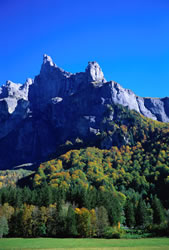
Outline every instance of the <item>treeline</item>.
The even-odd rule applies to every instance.
[[[14,208],[5,203],[1,208],[2,217],[0,217],[0,221],[6,219],[6,223],[1,230],[6,235],[13,237],[52,237],[100,237],[104,236],[105,228],[109,226],[108,216],[105,208],[101,207],[94,209],[89,210],[86,208],[73,208],[73,205],[65,204],[61,206],[58,204],[52,204],[47,207],[42,206],[42,207],[31,205],[24,204],[21,208]],[[2,226],[2,222],[0,225]]]
[[[26,187],[24,189],[18,188],[8,187],[0,189],[0,236],[6,235],[10,237],[99,237],[118,238],[124,235],[125,230],[120,228],[120,224],[130,229],[141,229],[145,232],[150,232],[155,234],[153,235],[168,235],[169,229],[168,216],[167,211],[156,196],[152,197],[148,202],[142,198],[139,194],[135,194],[126,200],[123,195],[116,192],[112,192],[97,190],[94,188],[85,190],[78,186],[74,190],[73,192],[63,192],[63,190],[45,185],[42,187],[31,190]]]

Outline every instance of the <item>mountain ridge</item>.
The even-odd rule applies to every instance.
[[[28,78],[26,82],[21,86],[27,88],[28,94],[26,99],[32,100],[37,97],[42,98],[41,102],[43,102],[44,96],[45,94],[45,101],[50,100],[51,96],[56,97],[63,97],[67,95],[71,95],[76,92],[79,88],[81,84],[94,82],[102,84],[105,83],[112,83],[112,88],[114,91],[113,99],[114,103],[121,104],[125,106],[129,106],[130,109],[133,109],[147,117],[152,119],[157,120],[164,122],[169,122],[169,97],[160,98],[142,97],[135,95],[132,90],[123,88],[120,84],[113,81],[109,81],[107,82],[101,69],[97,62],[89,62],[86,68],[85,72],[72,73],[65,71],[56,65],[53,61],[50,56],[44,54],[43,58],[43,62],[41,67],[40,74],[33,79]],[[4,92],[9,92],[10,84],[14,84],[13,89],[17,89],[17,84],[7,81],[6,85],[3,85],[0,89],[0,101],[2,101],[4,97]],[[41,92],[39,96],[31,93],[37,91]],[[21,98],[25,99],[25,98],[21,93]],[[28,85],[31,86],[29,91]],[[48,89],[44,89],[48,85]],[[46,77],[48,82],[46,83]],[[14,111],[14,108],[10,110]],[[4,91],[5,87],[7,89]],[[11,96],[9,95],[7,98]]]
[[[69,139],[74,139],[79,137],[83,139],[93,137],[100,133],[102,120],[107,109],[107,105],[121,105],[152,119],[164,122],[169,122],[169,98],[145,98],[136,96],[131,90],[122,88],[119,84],[113,81],[107,82],[101,69],[97,62],[89,62],[85,72],[81,72],[73,74],[65,71],[60,68],[52,61],[51,57],[44,55],[40,74],[33,79],[28,79],[23,85],[13,83],[9,81],[0,88],[0,145],[1,149],[0,154],[0,168],[12,167],[32,162],[40,161],[57,150],[60,145],[65,143]],[[115,120],[113,111],[109,118],[111,121]]]

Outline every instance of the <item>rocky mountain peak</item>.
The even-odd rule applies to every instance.
[[[53,71],[53,70],[56,66],[53,61],[51,57],[45,54],[43,56],[43,62],[41,67],[40,74],[43,75],[47,74],[52,71]]]
[[[53,61],[51,57],[46,54],[44,54],[43,57],[43,62],[41,66],[40,75],[43,77],[41,78],[49,77],[49,75],[52,75],[52,77],[56,78],[61,76],[66,77],[70,77],[71,73],[65,71],[61,68],[56,65]]]
[[[88,65],[86,69],[86,73],[88,74],[88,81],[102,82],[106,82],[105,77],[104,79],[104,75],[100,66],[99,65],[96,61],[91,61],[93,62],[88,62]]]
[[[46,54],[44,54],[43,57],[43,64],[49,64],[51,66],[55,66],[55,64],[53,62],[52,58]]]
[[[145,98],[137,96],[130,90],[124,88],[119,84],[113,81],[106,82],[101,68],[96,61],[89,62],[85,71],[73,74],[65,71],[57,66],[49,56],[45,54],[43,57],[43,61],[40,73],[33,80],[28,78],[25,84],[14,83],[9,81],[4,85],[0,87],[0,168],[12,167],[26,163],[40,161],[57,150],[57,148],[68,140],[73,140],[77,138],[89,139],[101,132],[102,126],[102,121],[108,106],[119,104],[136,111],[147,117],[164,122],[169,122],[169,98]],[[109,118],[113,121],[115,116],[112,111]],[[111,141],[106,141],[106,147],[113,145]]]

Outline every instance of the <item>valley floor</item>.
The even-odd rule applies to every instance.
[[[81,250],[85,249],[86,250],[118,250],[122,249],[129,250],[129,249],[134,250],[169,250],[169,238],[157,238],[135,239],[76,239],[44,238],[33,238],[29,239],[17,238],[4,238],[0,240],[0,250],[6,250],[4,249],[13,250],[18,250],[22,249],[26,250],[37,249],[45,249],[69,250],[67,249]]]

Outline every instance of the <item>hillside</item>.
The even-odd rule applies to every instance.
[[[132,145],[134,142],[129,132],[135,111],[149,118],[163,122],[169,122],[169,98],[144,98],[136,96],[131,90],[122,88],[119,84],[113,81],[107,82],[101,69],[97,62],[89,62],[84,72],[72,74],[63,70],[56,65],[49,56],[44,55],[43,62],[41,67],[40,74],[33,79],[28,79],[25,84],[18,84],[8,81],[0,89],[0,169],[11,169],[17,166],[31,166],[38,165],[40,162],[48,160],[51,155],[60,150],[60,147],[68,141],[75,144],[77,140],[81,140],[87,145],[95,145],[99,134],[103,135],[100,144],[100,148],[110,148],[114,145],[120,146],[128,144]],[[134,111],[127,121],[127,109],[121,109],[116,105],[120,105]],[[122,124],[127,127],[127,131],[118,130],[116,126],[110,124],[116,123],[119,128]],[[104,141],[104,132],[107,133],[107,129],[110,133]],[[125,122],[120,121],[125,115]],[[104,121],[105,116],[108,121]],[[121,131],[122,137],[118,131]]]
[[[169,184],[169,125],[164,123],[153,121],[140,115],[136,111],[131,111],[121,106],[109,107],[107,115],[103,120],[103,131],[98,135],[97,146],[105,147],[103,150],[96,147],[84,147],[83,142],[79,140],[78,142],[80,149],[73,150],[73,143],[69,142],[62,148],[68,152],[41,164],[34,178],[34,186],[40,186],[47,182],[53,187],[60,188],[71,193],[74,188],[82,187],[86,189],[90,188],[94,188],[107,191],[119,191],[128,196],[134,192],[141,194],[145,198],[149,199],[151,195],[157,194],[167,207],[169,206],[169,200],[166,191]],[[109,117],[112,112],[116,113],[116,119],[112,122]],[[114,141],[119,143],[108,149],[106,147]]]
[[[17,237],[100,237],[113,238],[125,237],[126,232],[132,237],[162,236],[169,235],[169,221],[168,217],[169,201],[168,195],[166,191],[169,187],[169,124],[156,121],[146,118],[138,113],[120,105],[106,105],[104,115],[100,121],[100,131],[95,134],[95,136],[86,138],[77,138],[74,141],[68,140],[63,144],[50,156],[50,160],[41,163],[35,173],[30,172],[28,177],[26,172],[23,172],[24,179],[20,179],[20,172],[14,174],[14,178],[19,180],[16,187],[6,186],[3,184],[13,184],[12,176],[10,171],[5,171],[10,174],[5,179],[1,178],[1,186],[4,186],[0,190],[0,214],[9,226],[9,231],[8,236]],[[121,224],[124,229],[119,229]],[[111,118],[113,115],[113,122]]]

